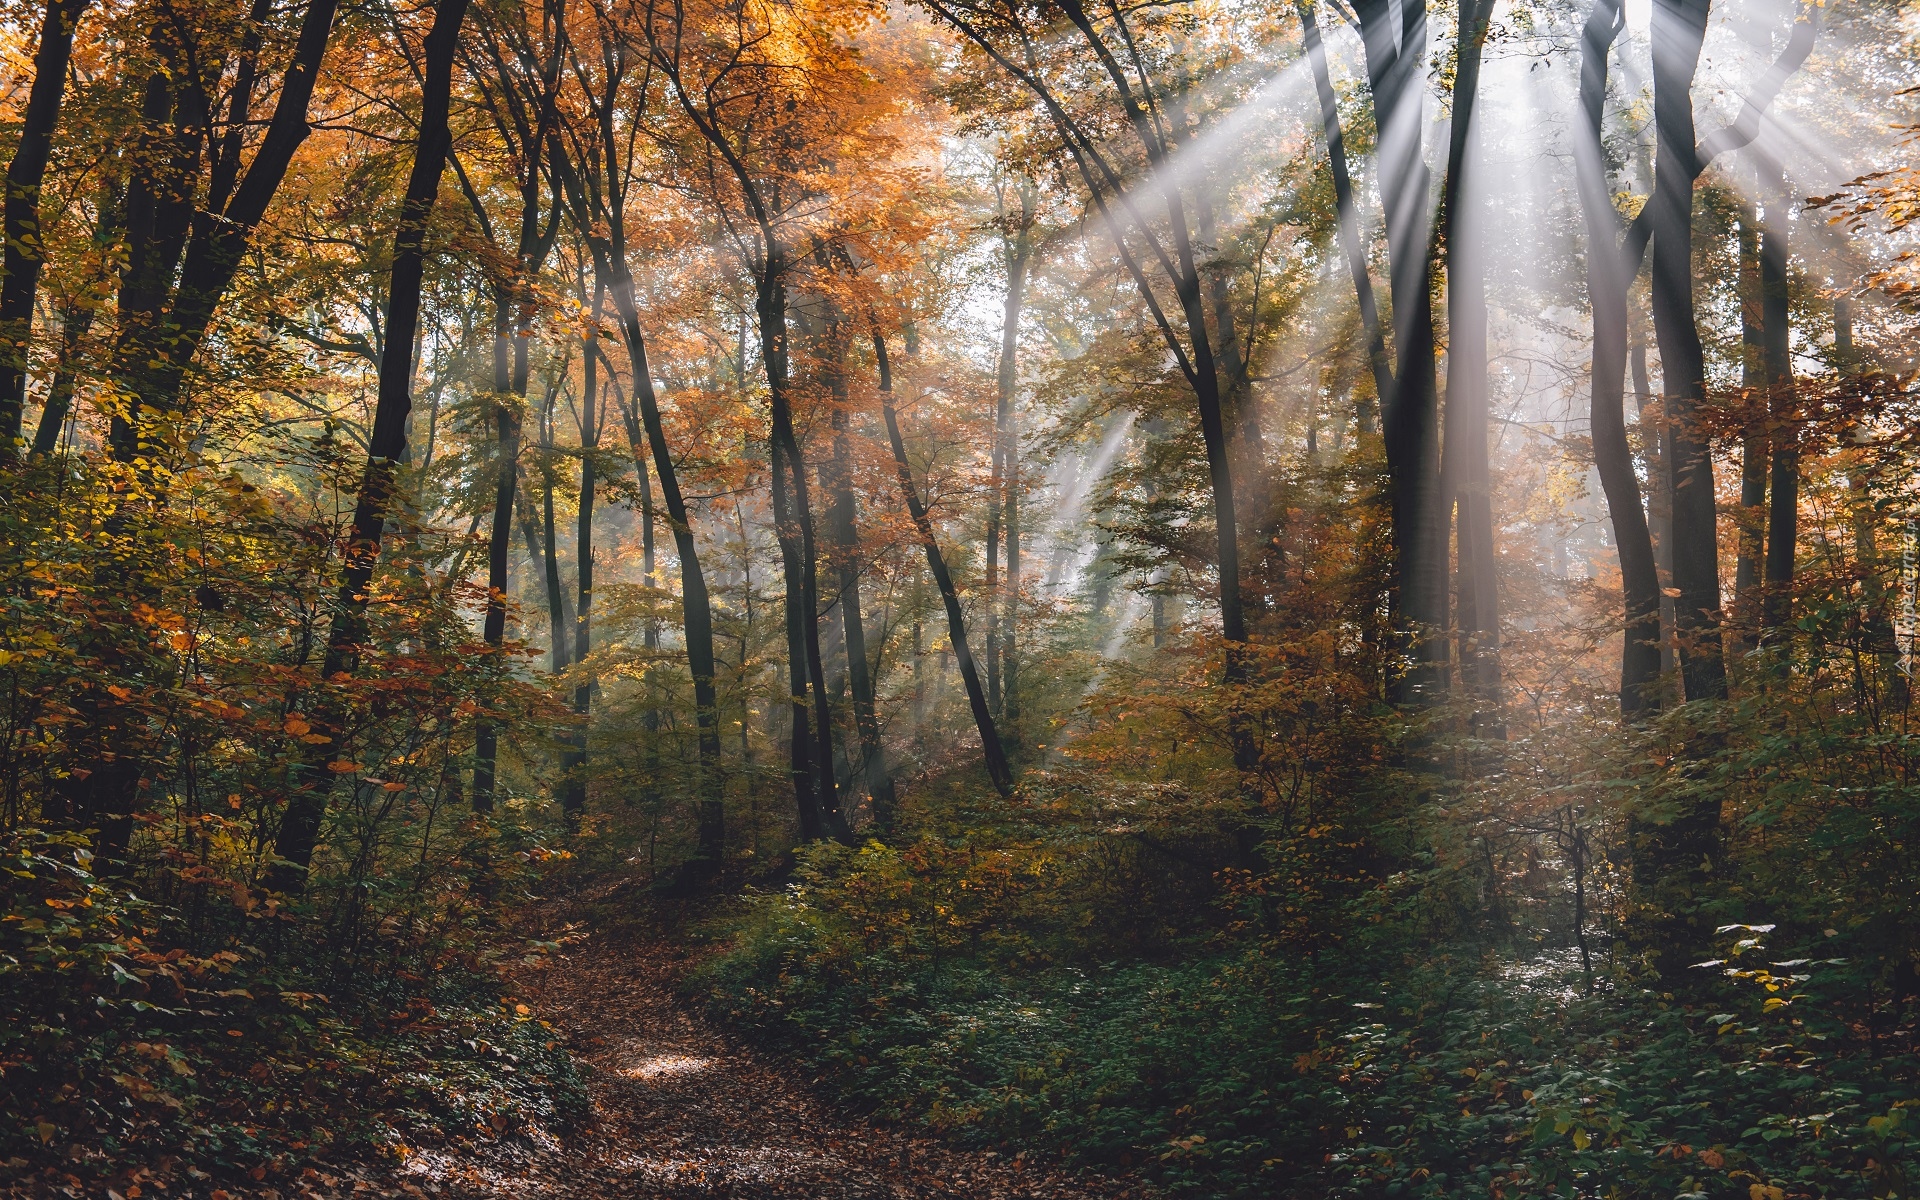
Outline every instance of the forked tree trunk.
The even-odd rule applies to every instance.
[[[306,115],[338,7],[337,0],[313,0],[306,10],[265,136],[230,196],[222,195],[237,170],[238,140],[217,158],[206,210],[193,209],[194,181],[209,115],[204,94],[195,86],[181,86],[179,106],[170,102],[165,78],[150,82],[148,117],[171,115],[176,131],[174,151],[166,165],[155,167],[142,184],[138,167],[135,192],[129,196],[130,275],[136,282],[122,327],[110,373],[128,391],[130,420],[117,423],[113,443],[116,456],[126,462],[141,453],[143,412],[166,414],[176,411],[186,373],[227,290],[240,269],[250,241],[311,128]],[[236,89],[229,125],[245,125],[251,88]]]
[[[1592,377],[1590,418],[1596,467],[1605,494],[1621,569],[1625,604],[1620,693],[1622,714],[1632,720],[1656,706],[1660,672],[1660,583],[1646,514],[1626,432],[1624,398],[1628,345],[1627,292],[1638,257],[1623,254],[1618,246],[1620,223],[1607,177],[1601,138],[1611,47],[1625,23],[1622,0],[1595,0],[1583,31],[1580,94],[1582,117],[1575,140],[1576,170],[1587,236],[1587,285],[1593,324]]]

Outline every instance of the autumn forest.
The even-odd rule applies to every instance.
[[[6,160],[0,359],[0,1184],[11,1197],[658,1196],[1873,1198],[1920,1195],[1920,746],[1912,678],[1920,621],[1920,8],[1890,0],[671,0],[10,0],[0,25],[0,157]]]

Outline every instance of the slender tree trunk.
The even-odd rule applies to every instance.
[[[894,459],[899,485],[945,607],[950,639],[982,745],[984,762],[994,786],[1004,797],[1012,793],[1012,776],[968,643],[964,612],[926,510],[917,491],[893,401],[890,369],[884,339],[876,328],[873,337],[879,373],[883,417]]]
[[[22,121],[20,140],[6,173],[4,213],[4,276],[0,283],[0,465],[14,460],[22,430],[28,376],[31,327],[38,282],[45,255],[39,220],[39,198],[62,105],[75,28],[87,0],[47,0],[34,61],[34,75]]]
[[[1673,673],[1676,664],[1674,648],[1675,612],[1672,590],[1671,478],[1666,466],[1668,431],[1664,402],[1651,388],[1646,339],[1637,322],[1631,325],[1630,368],[1636,401],[1637,420],[1641,430],[1648,475],[1647,519],[1659,589],[1659,673],[1663,679]]]
[[[1006,517],[1005,538],[1006,556],[1004,586],[1005,598],[1001,643],[1003,674],[1003,708],[1010,736],[1017,744],[1020,740],[1019,657],[1019,626],[1021,586],[1021,542],[1020,507],[1022,480],[1020,445],[1017,413],[1010,413],[1007,423],[1005,469]]]
[[[1002,220],[1012,227],[1002,230],[1002,247],[1007,273],[1002,330],[996,374],[996,411],[991,486],[986,535],[987,646],[988,692],[990,709],[999,717],[1006,713],[1001,666],[1005,657],[1000,622],[1002,609],[998,558],[1003,521],[1012,498],[1008,480],[1016,450],[1010,439],[1014,402],[1018,385],[1018,338],[1027,277],[1033,251],[1032,230],[1034,192],[1024,179],[1019,190],[1021,205],[1018,215],[1002,210]],[[1009,568],[1012,553],[1009,540]]]
[[[1760,261],[1763,319],[1763,343],[1767,387],[1769,424],[1773,432],[1768,515],[1764,623],[1773,642],[1784,642],[1792,613],[1792,592],[1798,532],[1799,460],[1795,422],[1797,391],[1792,364],[1788,264],[1792,195],[1785,174],[1776,163],[1761,168],[1767,217],[1761,234]]]
[[[794,430],[789,392],[786,297],[780,252],[769,243],[767,259],[756,286],[763,362],[769,385],[774,507],[785,576],[790,682],[793,688],[794,734],[790,752],[797,806],[800,810],[803,836],[807,836],[809,793],[819,820],[814,835],[852,841],[841,810],[833,770],[832,724],[818,631],[817,566],[805,459]]]
[[[453,59],[468,0],[439,0],[426,42],[422,109],[413,163],[401,209],[388,288],[386,331],[369,452],[355,511],[353,536],[335,606],[321,678],[323,688],[341,672],[357,668],[357,649],[363,636],[367,594],[393,496],[395,471],[404,452],[413,376],[412,348],[419,315],[425,236],[451,139],[448,124]],[[324,764],[334,751],[321,745],[298,766],[275,847],[276,864],[267,877],[271,887],[284,891],[302,890],[324,816],[331,777]],[[314,726],[339,732],[343,715],[335,702],[323,700],[315,707],[329,709]]]
[[[503,286],[496,288],[492,358],[493,418],[495,429],[495,497],[488,552],[488,598],[483,621],[483,641],[496,652],[503,645],[506,625],[508,576],[521,432],[521,415],[514,402],[524,398],[524,377],[513,360],[513,300],[511,292]],[[498,731],[491,719],[481,718],[476,724],[475,747],[471,801],[474,812],[491,812],[495,802]]]
[[[598,286],[590,310],[593,325],[584,347],[582,401],[579,432],[582,451],[581,480],[576,535],[578,590],[573,639],[574,663],[585,664],[591,650],[591,611],[594,582],[593,517],[597,482],[595,460],[599,441],[600,387],[597,374],[598,357],[594,343],[604,299],[604,286]],[[573,709],[581,724],[571,735],[572,746],[563,756],[563,808],[571,814],[583,812],[587,799],[587,717],[590,711],[594,685],[583,675],[573,694]],[[645,507],[650,508],[650,495]]]
[[[564,590],[559,565],[554,499],[555,483],[550,457],[553,451],[550,425],[547,426],[543,447],[542,510],[543,548],[542,561],[545,593],[548,600],[550,635],[550,672],[555,675],[565,672],[571,661],[570,646],[573,634],[563,603]],[[552,420],[552,411],[549,405],[546,422]]]
[[[1479,223],[1467,206],[1478,136],[1474,127],[1481,57],[1494,0],[1472,0],[1463,7],[1458,47],[1448,171],[1443,202],[1449,314],[1446,455],[1454,469],[1449,482],[1458,516],[1460,662],[1463,680],[1474,705],[1473,729],[1476,736],[1504,741],[1498,600],[1488,458],[1489,408],[1487,365],[1488,322]]]
[[[887,766],[878,721],[874,679],[865,634],[860,583],[862,573],[857,534],[857,508],[854,487],[845,357],[845,336],[838,320],[829,328],[829,369],[834,408],[831,418],[834,444],[830,469],[828,521],[831,560],[836,570],[848,680],[864,763],[864,771],[876,827],[884,831],[892,828],[897,805],[896,787]]]
[[[1314,8],[1316,0],[1295,0],[1302,21],[1305,46],[1315,78],[1336,201],[1336,226],[1338,239],[1352,279],[1361,316],[1369,366],[1375,387],[1376,403],[1384,404],[1393,393],[1392,371],[1359,227],[1358,216],[1345,151],[1336,98]],[[1359,416],[1363,432],[1372,432],[1372,413],[1363,410]]]
[[[96,309],[91,304],[75,301],[62,306],[61,334],[62,338],[60,357],[50,384],[30,452],[36,457],[50,456],[57,447],[69,415],[78,377],[76,363],[83,344],[92,326]]]
[[[624,238],[589,236],[597,277],[605,281],[612,296],[629,357],[634,397],[640,412],[679,562],[684,636],[695,698],[700,772],[696,860],[707,872],[717,871],[723,863],[725,826],[711,601],[687,507],[667,440],[650,370],[630,272],[624,258]],[[576,213],[595,211],[576,201]],[[562,172],[570,187],[578,188],[578,182]]]
[[[1868,694],[1882,700],[1885,710],[1902,711],[1908,706],[1910,686],[1905,675],[1898,670],[1899,649],[1892,618],[1876,531],[1877,517],[1872,491],[1873,469],[1865,454],[1872,441],[1865,424],[1857,425],[1852,439],[1860,456],[1848,473],[1856,563],[1862,579],[1861,590],[1863,605],[1862,626],[1865,645],[1874,656],[1881,693]],[[1834,302],[1834,358],[1844,386],[1851,387],[1860,368],[1856,358],[1852,329],[1853,303],[1843,297]]]
[[[1757,619],[1757,591],[1763,577],[1769,456],[1765,412],[1765,367],[1758,235],[1753,204],[1742,202],[1739,220],[1739,298],[1741,307],[1743,403],[1748,407],[1748,423],[1742,437],[1742,469],[1735,584],[1735,638],[1746,641]]]
[[[553,544],[550,534],[544,536],[531,511],[534,496],[538,494],[522,467],[516,487],[515,513],[530,570],[538,574],[541,580],[542,595],[547,603],[550,622],[556,612],[563,629],[570,630],[573,622],[572,604],[568,594],[563,588],[556,591],[548,588],[544,565],[548,555],[546,547]],[[564,670],[567,660],[563,653],[559,670]],[[552,577],[556,582],[559,578],[557,567]]]
[[[1695,320],[1692,263],[1693,185],[1699,173],[1690,87],[1704,38],[1710,0],[1654,0],[1652,33],[1657,141],[1654,194],[1650,199],[1652,242],[1652,307],[1670,419],[1672,452],[1668,465],[1673,487],[1674,581],[1680,594],[1675,605],[1686,699],[1725,699],[1726,683],[1719,627],[1720,606],[1716,501],[1710,447],[1699,415],[1706,399],[1704,353]]]
[[[925,675],[925,661],[926,649],[923,614],[926,608],[924,577],[916,570],[912,597],[913,615],[911,627],[912,655],[912,708],[913,730],[916,750],[924,754],[927,693]]]

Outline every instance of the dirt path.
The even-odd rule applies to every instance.
[[[568,1036],[570,1049],[588,1066],[595,1116],[591,1125],[562,1144],[493,1146],[477,1153],[423,1151],[407,1166],[405,1179],[437,1195],[492,1200],[643,1200],[656,1197],[817,1198],[827,1200],[909,1197],[1040,1198],[1051,1200],[1144,1200],[1154,1194],[1140,1182],[1080,1177],[993,1153],[954,1150],[900,1130],[865,1125],[817,1099],[793,1071],[734,1042],[677,1006],[670,990],[670,963],[663,948],[596,937],[572,947],[521,994]]]

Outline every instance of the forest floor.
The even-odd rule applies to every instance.
[[[401,1168],[398,1181],[408,1194],[479,1200],[583,1200],[717,1197],[840,1200],[891,1200],[896,1197],[1043,1198],[1050,1200],[1146,1200],[1156,1192],[1142,1181],[1068,1173],[1051,1164],[1000,1153],[951,1148],[911,1130],[869,1123],[820,1097],[797,1069],[739,1043],[682,1006],[673,989],[687,956],[674,941],[617,930],[592,929],[586,938],[563,947],[546,968],[515,979],[521,1000],[554,1026],[587,1072],[593,1114],[584,1127],[562,1140],[538,1135],[483,1145],[421,1149]]]

